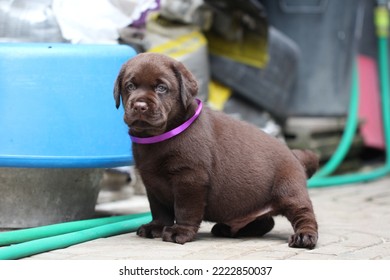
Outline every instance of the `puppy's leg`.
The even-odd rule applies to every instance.
[[[292,247],[313,249],[316,245],[318,238],[318,227],[311,202],[306,187],[306,178],[301,176],[293,176],[290,172],[290,176],[296,179],[281,179],[278,183],[278,187],[275,187],[278,197],[276,200],[281,214],[285,216],[290,222],[294,230],[294,234],[289,239],[289,246]],[[287,178],[286,176],[281,178]]]
[[[172,226],[165,226],[162,237],[164,241],[172,242],[180,244],[183,244],[194,240],[200,226],[203,217],[204,209],[204,200],[203,195],[191,193],[186,192],[185,194],[179,194],[175,195],[175,215],[176,223]]]
[[[232,233],[231,228],[228,224],[218,223],[214,225],[211,232],[214,236],[223,237],[260,237],[272,230],[275,224],[273,219],[270,215],[265,217],[260,217],[256,219],[240,229],[236,233]]]
[[[197,176],[198,183],[194,183],[195,181],[189,179],[193,176],[178,176],[174,181],[173,187],[174,189],[174,207],[176,224],[172,226],[165,226],[162,237],[164,242],[165,241],[183,244],[194,240],[203,218],[206,198],[206,188],[203,184],[199,184],[201,176]]]
[[[174,221],[174,216],[173,209],[171,210],[164,206],[159,203],[157,199],[155,199],[153,195],[148,194],[148,198],[150,206],[153,219],[150,223],[142,225],[137,231],[137,235],[141,237],[152,238],[157,238],[162,237],[162,233],[165,226],[173,225]]]
[[[311,207],[294,206],[294,207],[287,210],[285,215],[291,223],[293,227],[295,233],[289,238],[289,247],[304,248],[313,249],[316,245],[318,238],[318,228],[313,211]]]

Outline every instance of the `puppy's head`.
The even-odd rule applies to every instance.
[[[188,107],[192,102],[198,90],[198,86],[194,77],[185,67],[182,63],[175,60],[164,55],[155,53],[144,53],[138,55],[131,59],[123,65],[116,80],[114,90],[114,96],[117,109],[120,106],[121,100],[125,110],[124,120],[134,133],[142,135],[156,135],[165,131],[170,122],[179,117],[184,115]]]

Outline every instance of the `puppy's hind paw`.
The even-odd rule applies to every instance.
[[[290,247],[301,248],[313,249],[316,245],[318,238],[318,234],[316,233],[299,232],[292,235],[289,239],[289,245]]]
[[[194,240],[196,235],[197,229],[199,228],[191,226],[190,226],[172,225],[174,226],[166,226],[163,231],[162,236],[163,241],[171,242],[181,244],[185,244],[186,242],[190,242]]]
[[[212,234],[217,237],[233,237],[233,235],[231,231],[231,227],[228,225],[222,223],[218,223],[214,225],[211,231]]]

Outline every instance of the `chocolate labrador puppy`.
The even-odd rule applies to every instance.
[[[195,98],[198,88],[195,78],[182,63],[163,55],[154,53],[144,53],[136,56],[123,65],[115,83],[114,94],[117,109],[120,105],[121,99],[125,110],[124,119],[129,128],[135,162],[145,185],[153,219],[150,223],[141,226],[136,233],[141,237],[154,238],[162,237],[164,241],[175,242],[181,244],[194,240],[202,220],[216,222],[211,232],[216,236],[232,237],[251,236],[261,236],[270,231],[274,225],[273,215],[284,215],[291,222],[294,232],[289,241],[289,247],[315,248],[318,236],[317,224],[306,186],[306,180],[318,169],[318,157],[310,151],[291,150],[283,143],[250,124],[232,118],[221,112],[214,111],[202,105],[201,101]]]

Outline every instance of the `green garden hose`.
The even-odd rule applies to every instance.
[[[20,243],[28,241],[33,240],[74,232],[83,230],[99,226],[122,221],[127,220],[148,216],[151,215],[148,213],[142,213],[138,214],[134,214],[93,219],[78,221],[69,222],[38,227],[27,229],[23,229],[12,231],[0,233],[0,247],[3,246]]]
[[[358,120],[358,82],[357,71],[354,70],[352,82],[350,113],[340,145],[331,159],[329,163],[324,166],[324,169],[319,170],[317,175],[310,179],[307,184],[309,188],[330,186],[348,184],[369,181],[377,179],[389,174],[390,172],[390,97],[389,71],[388,42],[389,18],[389,13],[386,5],[379,5],[375,11],[375,23],[377,27],[379,72],[380,80],[383,129],[385,139],[386,155],[386,160],[384,166],[378,169],[365,173],[351,174],[328,177],[322,177],[328,175],[336,169],[348,151],[354,135],[353,131],[356,131]]]
[[[352,83],[350,95],[349,110],[348,116],[344,132],[342,136],[339,144],[336,150],[333,154],[331,158],[315,173],[314,177],[323,177],[327,176],[331,174],[337,169],[344,159],[348,152],[351,146],[359,124],[358,117],[359,92],[358,77],[358,69],[356,64],[353,68],[352,77]]]
[[[135,215],[131,218],[123,221],[106,224],[82,230],[48,237],[34,240],[33,241],[34,235],[31,236],[30,241],[20,243],[2,248],[0,248],[0,260],[9,260],[18,259],[45,252],[58,249],[69,247],[69,246],[96,239],[125,233],[134,231],[143,224],[147,223],[151,221],[151,215],[147,213],[142,215]],[[66,223],[55,226],[66,226]],[[17,230],[11,233],[17,234]]]

